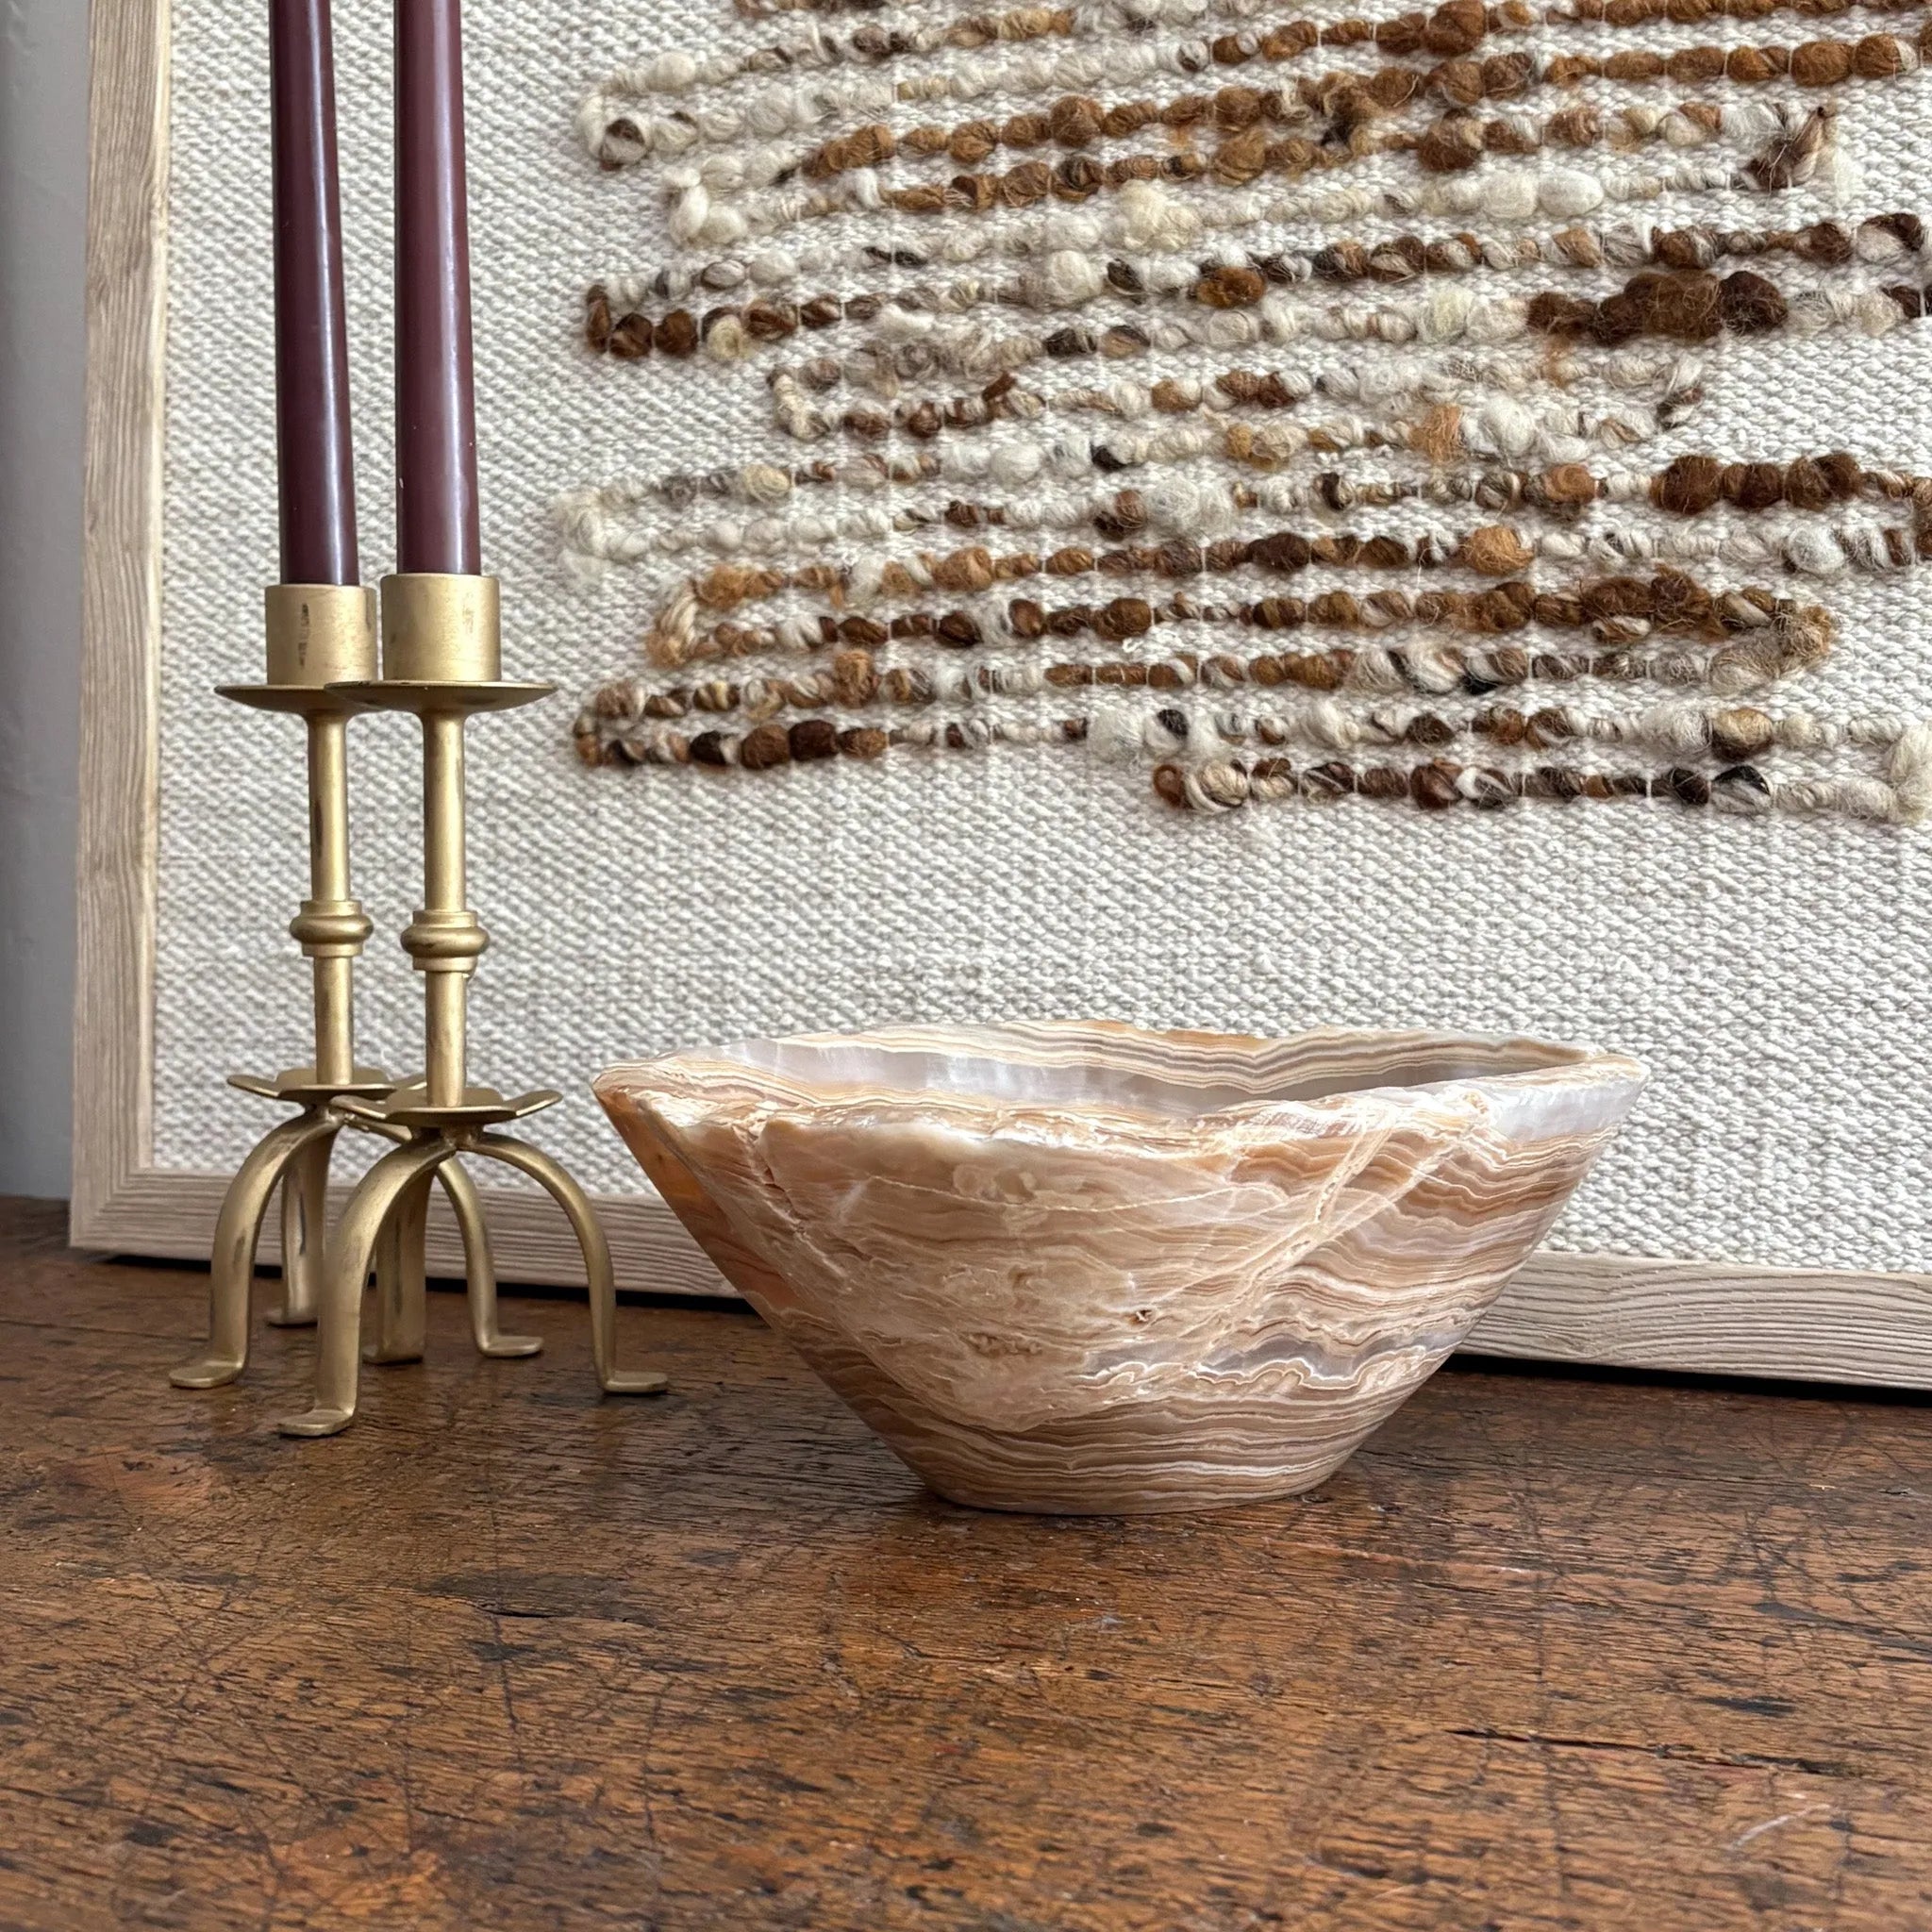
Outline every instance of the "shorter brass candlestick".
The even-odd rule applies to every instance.
[[[211,1261],[208,1353],[171,1372],[175,1386],[206,1390],[236,1380],[246,1366],[255,1261],[262,1224],[278,1187],[282,1201],[283,1301],[266,1319],[279,1326],[315,1324],[324,1260],[327,1181],[336,1140],[346,1125],[397,1138],[379,1123],[348,1114],[344,1102],[377,1100],[396,1085],[380,1068],[357,1065],[353,1045],[353,973],[373,926],[350,891],[346,756],[347,722],[364,706],[331,684],[372,675],[375,666],[375,597],[358,586],[275,586],[267,592],[267,682],[221,688],[221,695],[255,708],[296,715],[306,720],[311,889],[290,930],[312,963],[314,1055],[311,1062],[269,1078],[236,1074],[229,1083],[243,1091],[295,1107],[296,1116],[271,1129],[249,1154],[228,1188],[219,1215]],[[497,1328],[496,1282],[480,1203],[468,1176],[453,1167],[442,1177],[464,1243],[473,1328],[477,1347],[488,1355],[527,1356],[542,1345],[536,1338],[503,1336]],[[387,1300],[406,1302],[424,1293],[422,1229],[401,1229],[376,1259]]]
[[[415,574],[389,577],[382,586],[383,678],[353,678],[329,689],[357,708],[404,710],[421,718],[424,741],[425,902],[401,938],[425,985],[425,1076],[380,1096],[343,1093],[334,1103],[340,1112],[400,1141],[359,1183],[328,1241],[323,1277],[315,1406],[280,1424],[286,1435],[332,1436],[353,1422],[358,1403],[362,1294],[371,1268],[386,1249],[416,1245],[431,1185],[458,1174],[458,1158],[471,1156],[505,1163],[536,1180],[563,1208],[583,1255],[590,1293],[593,1357],[600,1387],[608,1393],[656,1393],[667,1386],[661,1373],[619,1371],[615,1364],[615,1283],[608,1244],[588,1198],[561,1163],[525,1142],[493,1130],[556,1104],[561,1095],[546,1090],[512,1098],[468,1081],[466,1031],[468,984],[489,938],[467,902],[465,726],[470,716],[516,708],[551,693],[555,687],[502,680],[497,580],[479,576]],[[413,1359],[422,1353],[424,1316],[420,1282],[378,1272],[375,1339],[369,1360]]]

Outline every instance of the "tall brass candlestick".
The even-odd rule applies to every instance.
[[[340,680],[365,676],[375,668],[375,597],[358,586],[281,586],[267,594],[268,677],[263,684],[223,687],[220,694],[256,708],[302,716],[307,727],[310,892],[289,928],[312,964],[313,1059],[274,1077],[230,1076],[238,1089],[295,1107],[296,1116],[267,1133],[245,1159],[224,1198],[211,1259],[208,1353],[171,1373],[175,1386],[203,1390],[233,1381],[246,1367],[251,1291],[261,1225],[278,1187],[282,1197],[284,1300],[267,1319],[280,1326],[315,1323],[324,1258],[328,1173],[337,1138],[351,1124],[394,1138],[381,1124],[350,1119],[344,1102],[380,1099],[395,1085],[382,1069],[357,1065],[354,1051],[352,972],[373,927],[350,891],[346,735],[349,719],[363,707],[340,688]],[[463,1238],[475,1339],[486,1355],[529,1355],[541,1345],[533,1338],[502,1336],[497,1327],[495,1279],[480,1204],[467,1176],[454,1167],[442,1177]],[[376,1259],[384,1299],[403,1304],[423,1292],[423,1227],[398,1231]]]
[[[591,1203],[561,1164],[536,1147],[494,1130],[556,1104],[561,1095],[547,1089],[512,1098],[469,1080],[466,1041],[468,985],[489,939],[467,899],[465,727],[470,716],[517,708],[552,693],[554,687],[501,679],[497,580],[475,575],[407,574],[386,578],[382,591],[384,677],[331,687],[344,704],[414,713],[421,721],[424,749],[425,901],[401,940],[425,982],[425,1074],[382,1097],[342,1096],[340,1111],[402,1141],[364,1175],[329,1240],[321,1304],[315,1404],[280,1424],[285,1434],[308,1437],[335,1434],[352,1423],[358,1405],[363,1289],[373,1264],[377,1266],[376,1331],[371,1360],[412,1359],[423,1350],[421,1277],[380,1269],[382,1255],[417,1242],[430,1186],[460,1173],[459,1156],[503,1162],[537,1181],[562,1208],[582,1253],[589,1288],[594,1364],[600,1387],[608,1393],[656,1393],[667,1386],[661,1373],[619,1371],[615,1363],[615,1283],[608,1245]]]

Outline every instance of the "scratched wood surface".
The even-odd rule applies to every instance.
[[[1903,1931],[1932,1924],[1932,1593],[1926,1590],[1932,1413],[1921,1398],[1873,1400],[1452,1369],[1311,1498],[1197,1520],[1053,1522],[971,1515],[931,1500],[748,1314],[691,1307],[625,1309],[624,1342],[671,1368],[676,1392],[658,1405],[591,1399],[585,1310],[569,1300],[519,1303],[514,1322],[550,1338],[539,1362],[480,1364],[467,1353],[456,1297],[434,1298],[429,1364],[374,1373],[362,1422],[336,1441],[286,1444],[270,1428],[301,1383],[307,1340],[270,1333],[245,1385],[197,1398],[163,1379],[200,1330],[203,1281],[192,1272],[84,1263],[62,1249],[57,1211],[0,1206],[0,1927],[820,1928],[1236,1932],[1246,1927]]]

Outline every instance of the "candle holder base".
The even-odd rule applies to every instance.
[[[425,1082],[416,1081],[399,1084],[378,1100],[353,1102],[345,1108],[368,1124],[411,1130],[472,1130],[508,1124],[558,1105],[563,1095],[553,1090],[539,1090],[510,1098],[487,1086],[468,1086],[461,1101],[450,1106],[431,1106]]]
[[[326,1107],[343,1099],[363,1098],[379,1099],[394,1091],[399,1082],[380,1068],[357,1066],[346,1083],[322,1080],[313,1065],[286,1070],[272,1078],[236,1073],[227,1076],[227,1085],[242,1092],[275,1101]]]
[[[310,1066],[268,1078],[233,1074],[229,1084],[243,1091],[298,1107],[297,1116],[270,1130],[248,1155],[228,1188],[219,1215],[210,1266],[208,1353],[170,1372],[170,1381],[179,1389],[207,1390],[234,1382],[244,1371],[248,1360],[251,1296],[259,1235],[278,1189],[282,1205],[283,1299],[264,1319],[275,1327],[316,1326],[324,1274],[327,1182],[337,1138],[347,1127],[396,1141],[407,1133],[364,1110],[397,1090],[395,1081],[378,1068],[356,1067],[349,1082],[321,1082]],[[440,1175],[462,1238],[473,1339],[479,1353],[491,1357],[525,1357],[541,1352],[541,1338],[502,1334],[498,1322],[496,1275],[481,1202],[468,1174],[452,1166]],[[425,1326],[426,1190],[424,1224],[399,1233],[375,1257],[379,1306],[396,1311],[388,1325],[391,1351],[370,1358],[395,1361],[420,1358],[420,1345],[410,1355],[407,1337]]]
[[[468,1088],[462,1104],[432,1108],[422,1086],[410,1082],[384,1100],[350,1099],[341,1109],[349,1118],[402,1142],[371,1168],[352,1195],[330,1239],[322,1291],[320,1348],[313,1407],[278,1424],[284,1436],[313,1438],[338,1434],[356,1419],[360,1364],[418,1359],[423,1350],[422,1300],[408,1267],[384,1258],[421,1255],[420,1228],[432,1184],[471,1186],[458,1161],[470,1158],[502,1163],[536,1181],[563,1209],[582,1256],[589,1289],[593,1362],[600,1389],[606,1394],[658,1394],[669,1382],[659,1371],[622,1371],[615,1362],[615,1277],[608,1241],[589,1198],[561,1163],[534,1146],[488,1128],[553,1105],[561,1096],[542,1091],[508,1101],[490,1088]],[[375,1337],[362,1344],[363,1291],[373,1267],[376,1275]]]

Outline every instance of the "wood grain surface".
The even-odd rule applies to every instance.
[[[371,1373],[362,1420],[341,1440],[290,1444],[272,1432],[307,1372],[308,1340],[272,1333],[242,1386],[201,1397],[169,1390],[163,1373],[201,1334],[205,1280],[194,1272],[84,1263],[63,1250],[58,1210],[0,1207],[0,1928],[972,1928],[972,1932],[1423,1932],[1909,1931],[1932,1924],[1931,1409],[1924,1402],[1458,1368],[1440,1376],[1309,1498],[1197,1519],[1047,1521],[976,1515],[934,1502],[750,1316],[733,1308],[626,1307],[622,1345],[671,1368],[675,1392],[648,1407],[591,1399],[586,1311],[571,1299],[520,1303],[514,1323],[550,1338],[539,1361],[481,1363],[467,1351],[457,1297],[433,1297],[429,1363]]]

